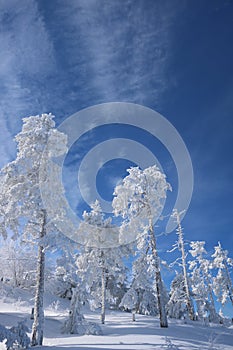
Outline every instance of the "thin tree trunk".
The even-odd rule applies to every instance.
[[[13,269],[14,279],[14,283],[15,287],[16,287],[20,286],[18,284],[17,274],[16,269],[16,264],[14,259],[13,264]]]
[[[102,251],[100,252],[101,270],[101,323],[104,324],[105,322],[105,310],[106,304],[105,306],[106,296],[106,271],[104,257],[104,252]]]
[[[160,316],[160,326],[166,328],[168,327],[167,317],[165,307],[165,305],[162,294],[162,281],[159,263],[159,259],[157,250],[155,234],[154,235],[153,220],[151,219],[150,218],[149,223],[150,238],[152,253],[153,254],[155,261],[155,276],[156,288],[158,303],[159,312]]]
[[[132,313],[132,321],[135,322],[136,320],[135,314],[136,314],[135,310],[133,310]]]
[[[34,309],[34,320],[32,328],[32,336],[31,345],[34,346],[38,345],[42,345],[43,341],[44,319],[43,299],[44,293],[44,284],[45,262],[45,256],[44,247],[43,243],[39,243],[38,252],[37,272],[36,291]],[[46,233],[46,227],[45,229],[46,221],[46,214],[44,209],[43,212],[43,217],[42,228],[40,234],[40,239],[43,239]]]
[[[195,319],[194,314],[194,309],[192,301],[190,294],[190,290],[189,287],[187,270],[186,265],[186,257],[184,245],[184,241],[183,237],[182,228],[180,223],[180,219],[178,211],[176,213],[176,217],[178,226],[177,233],[179,238],[178,242],[179,246],[180,251],[181,249],[182,259],[182,264],[184,281],[185,291],[186,304],[188,311],[190,320],[194,320]]]

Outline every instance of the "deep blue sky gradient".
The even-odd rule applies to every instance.
[[[183,0],[158,1],[154,0],[109,0],[65,0],[9,0],[0,2],[0,138],[0,168],[15,157],[16,149],[13,137],[20,131],[22,124],[22,117],[48,112],[55,114],[57,126],[70,115],[86,107],[105,102],[120,101],[132,102],[144,105],[157,111],[167,118],[179,132],[186,144],[192,159],[194,171],[194,190],[191,205],[183,223],[187,240],[207,240],[207,250],[212,250],[219,239],[233,257],[233,188],[232,184],[233,174],[233,29],[233,2],[229,0],[197,0],[193,1]],[[177,180],[174,167],[164,149],[156,140],[149,141],[134,130],[132,137],[149,143],[164,168],[170,182],[175,186]],[[113,162],[99,172],[103,175],[104,187],[99,176],[97,181],[101,193],[108,197],[113,185],[107,184],[106,175],[110,170],[111,177],[119,177],[121,166],[116,162],[115,174]],[[98,143],[102,137],[111,138],[113,132],[109,129],[90,136],[93,143]],[[175,238],[175,234],[161,239],[160,248],[164,251]],[[74,151],[69,155],[74,175],[77,165]],[[126,173],[122,170],[122,176]]]

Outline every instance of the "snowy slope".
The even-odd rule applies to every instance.
[[[54,296],[47,294],[45,298],[45,305],[46,309],[45,316],[45,333],[44,346],[38,348],[51,350],[74,349],[93,349],[122,349],[146,350],[153,349],[194,350],[217,349],[226,350],[233,349],[233,325],[229,327],[209,325],[204,325],[198,322],[190,322],[186,324],[182,321],[170,320],[168,329],[160,329],[158,319],[148,316],[137,315],[137,320],[135,323],[131,322],[131,315],[127,313],[108,311],[106,318],[106,324],[102,327],[103,331],[103,336],[94,336],[88,335],[84,336],[66,335],[62,335],[60,331],[62,323],[67,315],[69,303],[64,300],[58,300]],[[24,291],[10,289],[1,293],[0,308],[0,324],[11,326],[17,323],[17,321],[26,318],[28,326],[31,326],[30,314],[33,301],[31,295]],[[84,316],[89,320],[99,322],[99,314],[89,312]]]

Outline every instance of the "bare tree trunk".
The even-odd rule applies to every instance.
[[[19,286],[18,281],[16,267],[16,263],[15,262],[16,256],[13,261],[13,268],[14,282],[14,286],[17,287]]]
[[[38,252],[37,272],[36,291],[34,309],[34,320],[32,328],[32,335],[31,346],[42,345],[43,341],[44,319],[43,299],[44,293],[44,284],[45,262],[45,255],[43,242],[39,243]],[[40,234],[40,239],[43,239],[46,233],[46,215],[45,210],[42,211],[43,219],[42,226]]]
[[[178,238],[179,236],[178,242],[178,246],[181,252],[182,258],[182,263],[184,282],[185,290],[185,294],[186,304],[188,311],[190,320],[194,320],[195,318],[194,313],[194,309],[192,301],[190,294],[190,290],[189,287],[187,270],[186,265],[186,256],[185,252],[183,234],[182,229],[180,221],[180,217],[178,211],[176,211],[176,218],[178,226],[177,230]]]
[[[105,322],[105,308],[106,292],[106,273],[105,268],[106,267],[102,266],[101,283],[101,299],[102,297],[101,304],[101,323],[104,324]]]
[[[133,310],[132,313],[132,321],[135,322],[136,320],[135,314],[136,314],[135,310]]]
[[[150,219],[149,220],[150,241],[151,245],[152,253],[154,257],[155,263],[155,280],[158,303],[158,304],[160,319],[160,326],[166,328],[168,327],[167,316],[165,308],[165,304],[163,299],[162,290],[162,281],[159,263],[158,250],[157,252],[156,240],[154,232],[153,221],[154,220]]]

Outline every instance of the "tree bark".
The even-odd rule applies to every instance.
[[[45,263],[45,255],[43,242],[39,243],[38,252],[37,273],[36,290],[34,308],[34,320],[32,328],[32,335],[31,346],[42,345],[43,341],[44,319],[43,299],[44,293],[44,285]],[[46,213],[44,209],[42,212],[43,217],[42,226],[40,234],[40,239],[43,239],[46,233]]]
[[[153,221],[154,220],[150,219],[149,220],[150,241],[151,245],[152,253],[154,257],[155,265],[155,279],[157,296],[160,319],[160,326],[164,328],[168,327],[167,317],[166,313],[165,306],[162,294],[162,281],[159,263],[158,250],[157,252],[156,240],[154,232]]]

